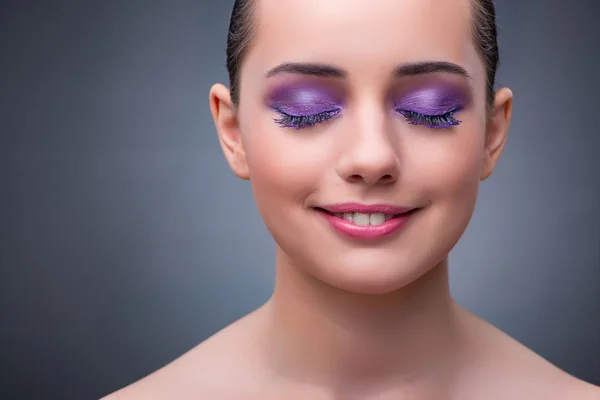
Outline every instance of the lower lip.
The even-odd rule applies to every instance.
[[[389,236],[401,229],[406,223],[415,210],[407,212],[384,222],[383,224],[375,226],[361,226],[354,223],[335,216],[320,210],[315,210],[321,215],[322,215],[333,228],[344,235],[352,238],[361,239],[377,239]]]

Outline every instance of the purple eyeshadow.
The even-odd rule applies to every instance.
[[[279,114],[281,117],[273,120],[283,127],[300,129],[313,126],[330,119],[340,114],[344,105],[344,95],[330,86],[314,82],[288,82],[283,83],[267,92],[265,99],[266,105]],[[403,116],[407,122],[413,125],[422,125],[434,129],[447,128],[457,125],[461,122],[454,118],[455,114],[465,108],[470,99],[469,92],[459,86],[448,83],[431,81],[397,91],[392,98],[395,112]]]
[[[467,98],[460,90],[446,85],[430,85],[423,87],[417,88],[407,93],[403,93],[400,98],[394,102],[394,106],[397,111],[413,113],[432,116],[439,116],[458,111],[466,106]]]
[[[284,86],[277,89],[268,97],[268,105],[277,111],[293,116],[308,116],[315,115],[331,111],[340,110],[342,106],[342,100],[332,90],[314,84],[309,85],[302,85]]]

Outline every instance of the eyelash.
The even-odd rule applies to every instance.
[[[294,128],[297,130],[313,126],[322,122],[324,122],[338,115],[341,110],[332,110],[324,112],[319,113],[314,115],[302,116],[295,116],[285,113],[280,110],[276,110],[282,117],[274,119],[276,123],[280,124],[283,128]]]
[[[421,125],[433,129],[446,129],[460,124],[462,122],[455,119],[453,115],[461,109],[456,109],[441,115],[427,115],[411,111],[395,110],[405,118],[408,123],[412,125]],[[311,127],[322,122],[324,122],[338,115],[341,110],[333,110],[320,113],[314,115],[302,116],[295,116],[285,113],[280,110],[275,110],[282,116],[273,120],[284,128],[294,128],[298,130],[305,128]]]
[[[460,124],[461,121],[455,119],[454,116],[456,112],[460,111],[460,109],[456,109],[441,115],[429,115],[418,113],[411,111],[397,110],[398,113],[405,117],[407,122],[412,125],[421,125],[433,129],[446,129]]]

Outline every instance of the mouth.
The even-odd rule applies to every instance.
[[[356,225],[365,227],[368,226],[381,226],[386,222],[395,219],[402,218],[410,213],[415,209],[397,213],[381,212],[361,212],[355,211],[337,212],[333,212],[324,208],[319,207],[315,207],[316,211],[324,213],[336,218],[352,223]]]
[[[344,236],[360,240],[372,240],[387,237],[402,229],[406,224],[412,215],[420,209],[416,208],[402,208],[386,205],[363,205],[355,203],[349,203],[332,206],[314,207],[315,211],[324,218],[333,229]]]

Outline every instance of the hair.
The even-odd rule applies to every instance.
[[[229,76],[231,97],[234,106],[238,106],[240,99],[240,72],[243,61],[250,47],[255,29],[254,18],[254,9],[253,4],[258,0],[235,0],[230,20],[228,33],[226,53],[227,60],[226,64]],[[499,52],[497,40],[496,11],[493,0],[470,0],[472,17],[471,35],[477,50],[486,67],[486,99],[488,110],[493,105],[495,92],[494,88],[496,73],[499,62]]]

